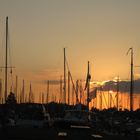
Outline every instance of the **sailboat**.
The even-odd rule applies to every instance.
[[[8,68],[9,68],[11,68],[11,72],[10,72],[12,75],[12,68],[13,68],[15,68],[11,66],[9,67],[8,64],[8,15],[6,18],[6,42],[5,55],[5,67],[1,67],[5,69],[5,79],[4,77],[5,83],[4,95],[3,99],[4,97],[4,102],[5,104],[7,99],[8,93]],[[10,93],[12,93],[12,91],[11,89]],[[12,86],[11,88],[12,90]]]
[[[8,93],[8,89],[7,91],[8,85],[8,68],[12,68],[13,67],[8,67],[8,17],[6,17],[6,47],[5,54],[6,52],[5,57],[5,67],[1,67],[5,69],[5,83],[4,98],[3,112],[1,113],[3,113],[2,117],[5,117],[1,119],[3,120],[2,123],[3,124],[2,127],[14,126],[15,124],[15,118],[14,120],[15,114],[15,110],[13,108],[14,104],[16,104],[15,96],[14,93],[10,92],[9,96]]]
[[[53,125],[57,132],[59,138],[60,137],[66,137],[73,138],[75,137],[79,139],[83,138],[88,139],[86,138],[91,137],[91,130],[92,130],[90,118],[91,120],[92,116],[93,113],[89,112],[89,109],[87,110],[78,109],[77,106],[79,104],[78,93],[78,83],[76,89],[74,85],[74,89],[76,96],[76,102],[77,104],[74,109],[65,109],[64,112],[63,116],[60,118],[56,118],[54,119],[54,123]],[[66,90],[65,92],[66,86],[66,77],[65,79],[66,66],[65,61],[66,63],[65,48],[64,50],[64,92],[66,95]],[[88,92],[87,97],[88,99],[89,97],[89,65],[89,61],[88,64],[88,73],[87,84],[87,88],[86,86]],[[73,83],[72,77],[68,66],[69,77],[70,75],[69,80],[71,80],[72,81],[72,85]],[[89,108],[89,102],[87,102],[87,108]],[[64,98],[65,100],[65,96],[64,94]]]

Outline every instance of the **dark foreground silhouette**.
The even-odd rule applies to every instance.
[[[89,123],[84,124],[81,120],[80,114],[77,110],[77,106],[70,106],[63,104],[52,103],[41,105],[43,104],[20,104],[14,103],[11,107],[11,103],[7,105],[0,105],[0,138],[3,140],[9,139],[10,140],[26,140],[30,139],[42,140],[46,139],[47,140],[54,140],[61,139],[76,140],[78,139],[83,140],[87,139],[88,140],[92,139],[115,140],[140,140],[140,130],[139,132],[140,124],[140,110],[138,110],[131,112],[127,110],[122,111],[122,110],[118,111],[114,108],[109,109],[100,111],[95,108],[91,110],[92,115],[88,118]],[[65,112],[68,110],[74,110],[79,118],[75,121],[72,116],[65,116]],[[81,105],[80,109],[86,111],[87,111],[85,106]],[[43,114],[45,110],[45,115]]]

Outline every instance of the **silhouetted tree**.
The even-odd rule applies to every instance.
[[[14,111],[17,103],[16,98],[14,93],[10,92],[10,93],[7,98],[6,101],[6,107],[9,109],[13,109]]]

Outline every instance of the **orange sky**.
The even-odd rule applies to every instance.
[[[5,20],[7,15],[9,18],[9,37],[8,41],[11,56],[9,65],[15,66],[13,73],[13,78],[18,74],[20,86],[24,78],[28,88],[31,81],[36,94],[45,90],[44,80],[58,80],[63,73],[63,48],[66,47],[66,54],[70,69],[74,79],[75,80],[79,79],[86,80],[87,65],[87,61],[90,61],[90,69],[93,81],[102,81],[114,78],[119,75],[122,79],[129,79],[130,73],[130,55],[126,56],[126,53],[129,48],[133,46],[134,50],[134,65],[140,65],[140,42],[139,38],[140,34],[140,1],[136,0],[119,0],[115,1],[109,0],[93,0],[95,1],[87,0],[67,0],[69,1],[61,0],[26,0],[22,1],[16,0],[0,0],[0,65],[4,66],[5,36]],[[140,68],[134,67],[135,78],[139,78]],[[0,74],[2,80],[4,80],[3,71]]]

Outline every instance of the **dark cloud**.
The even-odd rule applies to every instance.
[[[57,85],[60,84],[60,80],[49,80],[49,84],[53,85]],[[48,82],[48,80],[44,80],[43,83],[43,84],[47,84]]]
[[[108,81],[110,82],[106,82],[102,87],[104,88],[102,89],[106,91],[111,90],[116,91],[117,89],[117,83],[113,81]],[[129,92],[130,90],[130,81],[120,81],[119,84],[119,91],[122,92]],[[138,80],[134,80],[134,93],[140,93],[140,79],[136,79]]]

